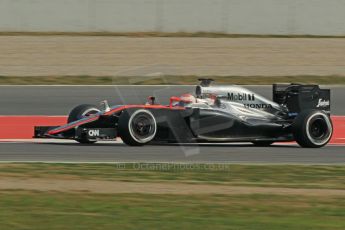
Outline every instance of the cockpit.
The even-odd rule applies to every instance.
[[[194,108],[210,108],[215,104],[215,100],[211,98],[203,98],[205,99],[198,98],[191,94],[184,94],[179,97],[171,97],[170,100],[170,105],[173,106],[189,107]]]

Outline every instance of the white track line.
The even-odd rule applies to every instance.
[[[77,142],[73,140],[59,139],[0,139],[0,145],[1,143],[12,144],[20,144],[31,143],[35,144],[44,143],[55,143],[64,144],[77,143]],[[221,146],[236,145],[241,145],[246,144],[251,145],[251,143],[249,142],[230,142],[228,143],[184,143],[181,145],[188,146],[198,146],[217,145]],[[278,146],[297,146],[297,144],[293,142],[278,142],[273,144],[273,145]],[[96,143],[103,144],[121,144],[123,143],[121,139],[119,139],[115,141],[99,141]],[[329,143],[328,146],[345,146],[345,143]],[[169,144],[179,146],[179,144],[175,143],[177,144]]]
[[[0,139],[0,143],[67,143],[77,143],[77,142],[73,140],[59,139]],[[120,140],[115,140],[117,141],[100,141],[97,143],[124,143]]]

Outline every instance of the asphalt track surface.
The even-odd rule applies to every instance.
[[[318,149],[303,149],[295,145],[282,145],[278,144],[270,147],[255,147],[250,144],[214,144],[192,145],[155,145],[140,147],[128,147],[122,143],[114,142],[104,142],[91,145],[84,145],[77,143],[68,141],[69,142],[30,143],[0,143],[0,161],[19,162],[27,161],[40,162],[100,162],[104,163],[121,162],[163,162],[192,163],[196,162],[203,163],[256,163],[260,164],[264,163],[283,164],[345,164],[345,146],[329,146]]]
[[[195,86],[0,86],[0,115],[67,115],[70,110],[77,105],[82,104],[99,104],[99,101],[108,100],[110,105],[121,104],[142,104],[146,102],[148,96],[156,96],[158,103],[168,104],[170,96],[178,96],[184,93],[193,93],[195,90]],[[333,115],[345,115],[345,87],[337,86],[323,86],[326,88],[331,88],[331,107]],[[268,98],[272,97],[272,86],[248,86],[246,87]]]
[[[318,149],[304,149],[292,144],[283,145],[279,144],[269,147],[255,147],[250,144],[215,144],[193,145],[156,145],[140,147],[129,147],[120,142],[104,142],[93,145],[83,145],[69,141],[65,142],[26,143],[20,141],[16,142],[6,142],[0,143],[0,161],[64,162],[181,162],[185,163],[202,162],[225,163],[268,163],[329,164],[345,164],[345,145],[333,145]],[[75,86],[62,87],[54,86],[46,87],[0,86],[0,115],[65,115],[73,106],[83,103],[96,103],[107,98],[111,104],[144,103],[148,95],[154,95],[163,103],[167,103],[170,96],[188,92],[193,92],[194,88],[190,86],[181,87],[167,86],[151,87],[138,86],[140,87],[121,86],[99,87]],[[345,90],[341,87],[332,87],[332,109],[334,115],[345,115],[344,100],[345,96]],[[264,96],[270,97],[271,93],[270,87],[255,86],[251,88]]]

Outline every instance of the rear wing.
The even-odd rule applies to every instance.
[[[331,98],[330,89],[320,89],[318,85],[312,85],[290,84],[273,84],[273,101],[279,104],[286,106],[291,114],[297,114],[304,110],[309,109],[314,109],[321,110],[330,115],[331,109]]]

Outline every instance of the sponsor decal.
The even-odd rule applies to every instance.
[[[247,108],[264,109],[269,109],[273,108],[271,104],[245,104],[243,105]]]
[[[88,135],[91,137],[99,136],[100,134],[100,130],[94,129],[95,130],[92,129],[88,131]]]
[[[254,94],[238,93],[236,94],[232,93],[228,93],[228,100],[233,101],[253,101],[255,100],[255,96]]]
[[[294,112],[296,113],[288,113],[288,116],[293,117],[298,115],[298,113]]]
[[[321,107],[326,107],[330,105],[330,101],[328,100],[324,100],[320,98],[316,107],[318,108]]]

